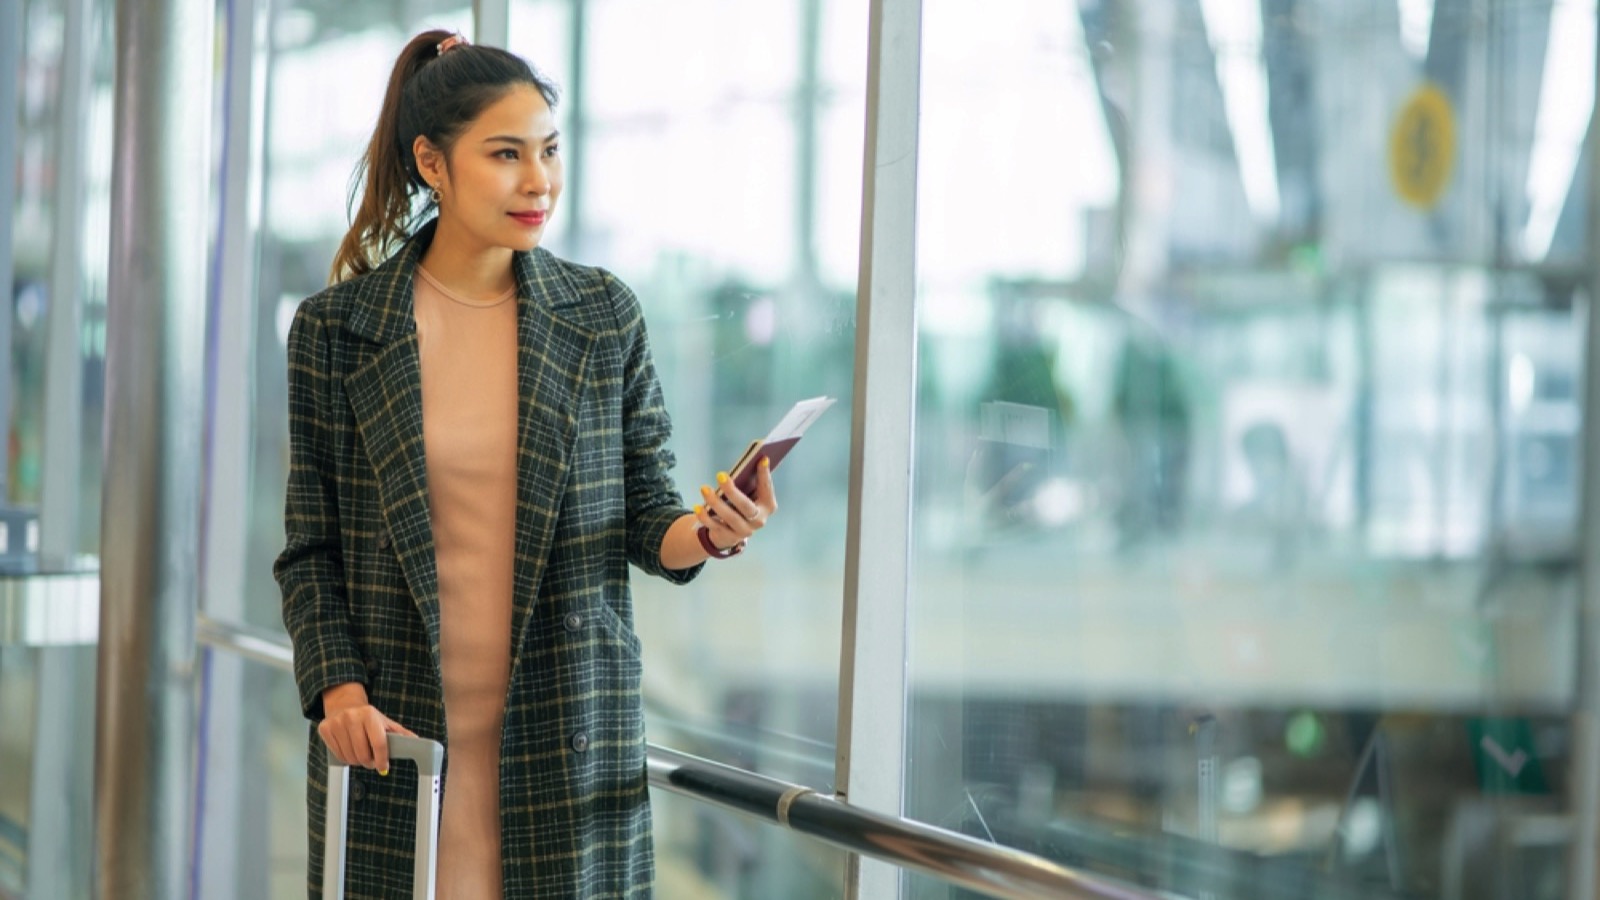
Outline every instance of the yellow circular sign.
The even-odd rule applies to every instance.
[[[1391,177],[1398,195],[1410,205],[1426,210],[1436,206],[1446,191],[1453,169],[1456,151],[1455,117],[1448,97],[1437,85],[1425,84],[1416,90],[1401,108],[1390,135],[1389,158]]]

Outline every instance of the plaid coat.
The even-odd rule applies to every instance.
[[[699,572],[663,570],[658,553],[668,526],[686,511],[668,476],[673,459],[665,446],[670,429],[637,301],[628,288],[604,270],[575,265],[539,249],[516,254],[520,396],[512,658],[501,751],[501,809],[505,898],[649,897],[653,862],[640,691],[640,646],[632,627],[628,563],[681,584]],[[391,259],[369,274],[329,288],[299,305],[288,340],[290,447],[285,547],[275,563],[302,706],[310,721],[308,797],[311,896],[320,895],[327,756],[315,729],[323,689],[361,681],[377,709],[420,735],[444,741],[448,750],[439,663],[439,598],[426,486],[419,362],[412,303],[414,271],[434,231],[431,222]],[[353,770],[349,818],[348,897],[411,896],[415,769],[400,765],[384,778],[366,769]]]

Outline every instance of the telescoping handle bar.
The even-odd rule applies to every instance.
[[[390,760],[410,760],[418,766],[416,843],[414,858],[414,897],[420,900],[435,900],[436,852],[439,818],[440,785],[444,755],[443,745],[436,741],[393,734],[388,734],[388,753]],[[343,900],[347,851],[347,814],[350,779],[350,768],[330,755],[325,823],[323,895],[326,900]]]

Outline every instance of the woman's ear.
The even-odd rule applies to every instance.
[[[443,185],[445,175],[444,154],[423,135],[418,135],[414,140],[412,148],[418,172],[427,183],[436,189]]]

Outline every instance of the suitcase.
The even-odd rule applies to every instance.
[[[418,766],[416,842],[414,858],[413,897],[435,900],[436,854],[439,820],[440,784],[444,753],[442,744],[431,740],[388,734],[388,751],[392,766],[396,760],[411,760]],[[344,897],[347,827],[347,813],[350,777],[349,767],[335,760],[330,763],[327,784],[327,811],[325,818],[323,897],[327,900],[340,900]]]

